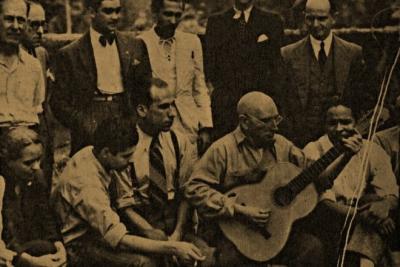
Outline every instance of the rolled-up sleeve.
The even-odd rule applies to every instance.
[[[235,199],[226,196],[215,189],[221,182],[221,177],[225,176],[226,168],[226,151],[221,147],[211,146],[206,153],[197,163],[194,168],[194,170],[189,180],[185,185],[185,195],[194,206],[196,206],[200,214],[205,217],[233,216]]]
[[[113,174],[115,179],[114,178],[115,186],[116,196],[115,202],[117,210],[118,209],[123,209],[132,206],[136,205],[136,202],[134,196],[134,188],[132,182],[131,173],[131,169],[129,168],[121,172],[116,172]]]
[[[127,235],[127,230],[124,224],[122,224],[118,215],[111,207],[110,200],[106,193],[100,189],[95,187],[90,188],[84,188],[78,192],[78,196],[75,203],[75,210],[84,220],[90,224],[92,228],[98,231],[101,235],[112,247],[116,247],[124,235]]]

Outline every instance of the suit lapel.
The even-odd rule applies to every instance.
[[[299,98],[304,109],[307,105],[308,97],[308,93],[310,85],[310,57],[314,56],[310,52],[311,48],[311,44],[308,37],[305,37],[299,45],[299,48],[295,50],[296,52],[295,57],[293,63],[295,67],[293,71],[298,73],[292,75],[300,76],[297,82],[296,80],[297,85],[298,93]]]
[[[95,63],[94,54],[91,42],[89,31],[81,38],[82,49],[79,50],[79,54],[80,60],[86,72],[89,76],[90,80],[94,85],[94,88],[98,87],[97,86],[97,71]]]
[[[349,74],[350,62],[348,62],[349,58],[345,58],[347,57],[347,53],[346,48],[336,36],[335,35],[333,36],[334,64],[335,78],[337,94],[341,96],[343,95],[348,77]]]
[[[121,67],[121,74],[124,81],[128,74],[131,57],[129,49],[129,44],[128,41],[130,40],[117,31],[116,34],[116,40],[119,56]]]

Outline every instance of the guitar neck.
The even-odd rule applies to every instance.
[[[290,191],[296,195],[302,191],[306,187],[313,182],[316,177],[317,177],[332,163],[343,153],[344,153],[345,149],[342,145],[338,145],[333,147],[327,152],[319,159],[310,166],[303,171],[290,182],[287,186],[290,190]]]

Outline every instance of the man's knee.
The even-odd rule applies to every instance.
[[[316,264],[325,262],[324,261],[324,250],[322,242],[316,237],[312,235],[307,234],[302,234],[303,244],[300,249],[303,251],[301,258],[307,261],[311,261]],[[316,265],[312,264],[314,265],[312,266],[318,266]]]

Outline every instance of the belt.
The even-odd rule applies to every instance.
[[[92,100],[94,101],[103,102],[110,102],[122,99],[122,94],[115,94],[111,95],[95,95]]]

